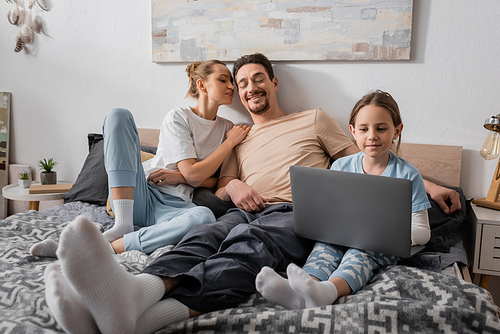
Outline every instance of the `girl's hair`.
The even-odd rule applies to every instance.
[[[393,121],[394,126],[396,127],[400,125],[402,121],[398,105],[392,96],[388,93],[380,90],[375,91],[367,94],[356,103],[351,113],[349,123],[350,125],[355,126],[355,122],[357,115],[362,108],[369,105],[381,107],[385,108],[389,113]],[[401,136],[400,134],[396,147],[396,155],[399,149],[401,141]]]
[[[205,61],[197,61],[187,66],[186,71],[189,78],[189,88],[187,93],[185,97],[192,96],[190,97],[199,98],[199,93],[198,89],[197,84],[198,79],[206,80],[214,71],[214,65],[219,64],[225,66],[227,65],[223,62],[218,60],[209,60]]]

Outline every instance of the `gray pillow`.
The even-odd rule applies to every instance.
[[[157,147],[151,146],[147,146],[141,145],[140,149],[144,152],[149,153],[156,155],[157,149]]]
[[[64,203],[78,201],[105,206],[107,201],[108,193],[108,179],[104,164],[103,138],[103,134],[88,134],[89,153],[79,174],[76,181],[68,193],[63,196]]]

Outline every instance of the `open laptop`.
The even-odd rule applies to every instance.
[[[295,231],[298,236],[314,240],[355,248],[391,254],[402,257],[409,257],[424,248],[424,246],[411,246],[412,184],[411,180],[363,174],[308,167],[290,166],[290,172],[294,217]]]

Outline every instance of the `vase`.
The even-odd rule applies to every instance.
[[[32,180],[28,180],[18,179],[18,184],[20,188],[29,188],[32,182]]]
[[[49,173],[45,172],[41,172],[40,175],[41,183],[42,185],[49,184],[57,184],[57,176],[56,172],[51,172]]]

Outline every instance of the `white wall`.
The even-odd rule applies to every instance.
[[[10,5],[0,2],[0,91],[12,92],[10,163],[31,164],[35,169],[38,158],[54,157],[61,163],[56,169],[60,179],[75,180],[86,156],[87,148],[86,134],[92,132],[101,132],[101,124],[108,110],[113,107],[126,107],[134,112],[138,127],[158,127],[165,113],[171,108],[193,102],[184,100],[187,84],[184,70],[187,64],[154,64],[151,60],[150,2],[128,0],[90,1],[68,1],[46,0],[53,9],[43,14],[45,35],[37,36],[30,54],[14,52],[16,28],[8,23],[6,15]],[[473,1],[463,0],[414,0],[414,7],[411,61],[391,62],[362,61],[314,62],[282,62],[276,64],[275,70],[280,83],[279,103],[286,112],[321,107],[339,122],[346,131],[349,112],[355,102],[368,91],[377,88],[388,90],[399,101],[404,123],[403,142],[460,145],[464,147],[462,185],[468,197],[485,197],[496,163],[483,161],[478,151],[488,133],[482,126],[485,119],[500,112],[497,101],[500,94],[499,78],[500,0]],[[233,106],[222,110],[223,115],[236,121],[250,120],[236,97]]]

